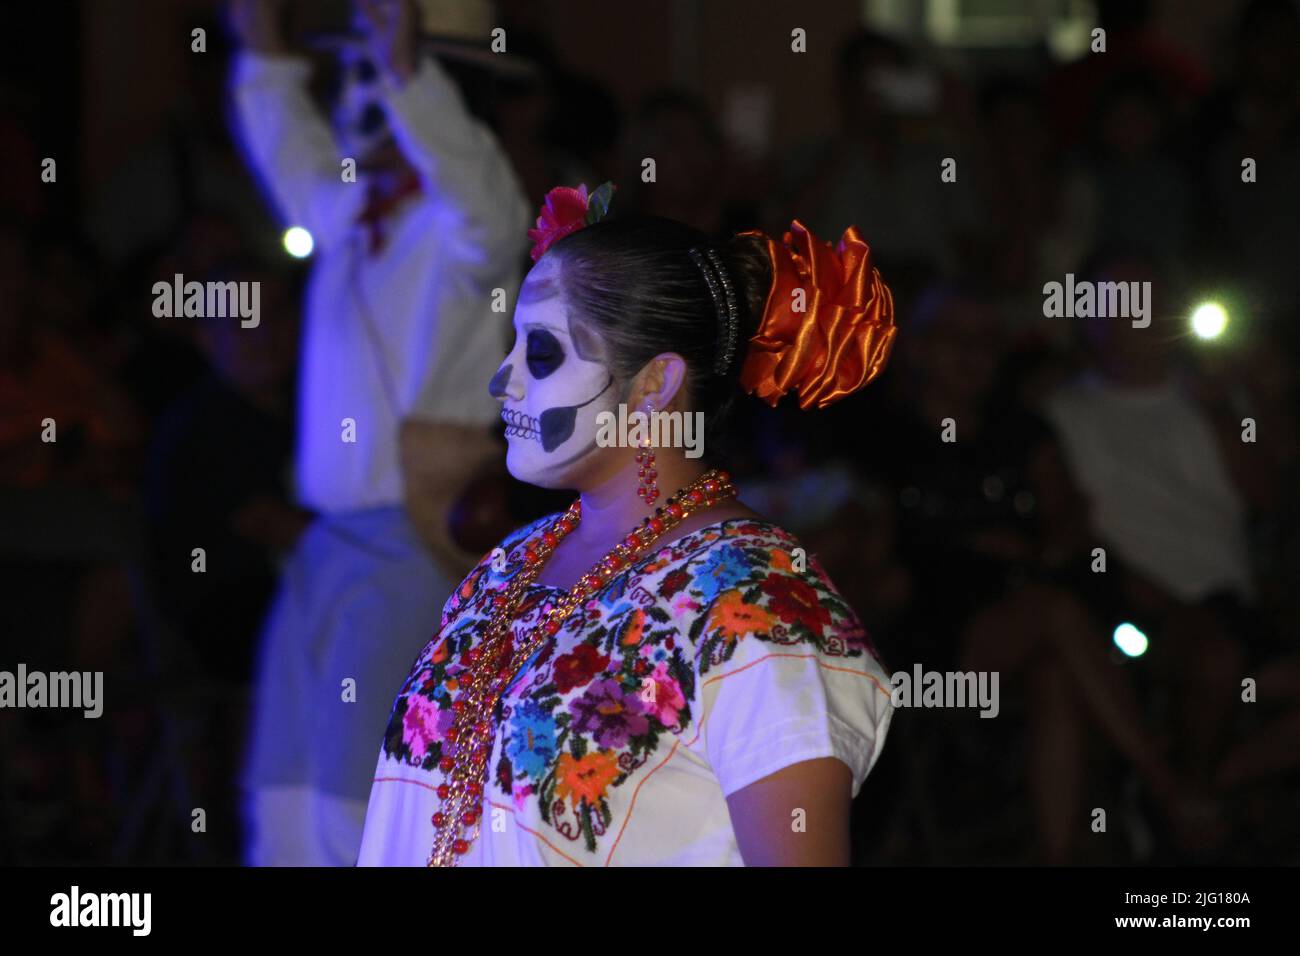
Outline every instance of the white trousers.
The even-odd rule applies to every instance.
[[[246,863],[253,865],[353,865],[357,856],[374,769],[395,696],[421,650],[437,630],[442,608],[455,585],[438,571],[401,507],[322,517],[309,527],[289,561],[263,635],[241,785],[245,795]]]

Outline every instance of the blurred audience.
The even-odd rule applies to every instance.
[[[1188,392],[1177,357],[1185,339],[1174,326],[1177,297],[1157,259],[1123,252],[1101,256],[1087,274],[1098,282],[1150,281],[1167,296],[1155,296],[1148,328],[1125,317],[1093,318],[1079,323],[1088,345],[1088,364],[1081,378],[1050,397],[1044,410],[1061,437],[1069,472],[1088,498],[1093,532],[1106,552],[1105,574],[1091,574],[1091,609],[1109,631],[1125,622],[1137,625],[1151,640],[1150,660],[1176,685],[1183,762],[1199,784],[1208,785],[1232,728],[1247,645],[1268,638],[1251,614],[1255,591],[1247,538],[1246,505],[1212,422]]]
[[[1199,106],[1197,119],[1184,138],[1182,162],[1198,174],[1203,200],[1203,247],[1195,265],[1231,275],[1232,283],[1250,307],[1280,324],[1300,307],[1300,294],[1293,276],[1291,251],[1300,245],[1300,179],[1292,172],[1300,166],[1300,10],[1292,0],[1248,0],[1231,35],[1232,70]],[[1245,182],[1247,160],[1255,166],[1249,182]]]
[[[1050,114],[1054,135],[1067,147],[1074,147],[1089,131],[1079,121],[1094,111],[1102,91],[1116,76],[1138,68],[1151,73],[1175,115],[1183,115],[1207,92],[1210,80],[1203,66],[1162,37],[1153,27],[1154,0],[1096,0],[1097,27],[1105,31],[1104,55],[1087,55],[1054,71],[1048,78],[1047,87],[1052,106]]]
[[[1083,803],[1085,735],[1097,735],[1122,754],[1150,788],[1178,842],[1200,844],[1211,827],[1222,827],[1212,803],[1183,780],[1166,759],[1141,712],[1135,688],[1107,659],[1105,635],[1077,592],[1086,570],[1092,536],[1083,495],[1070,479],[1055,432],[1024,401],[1037,368],[1025,362],[1009,373],[1013,353],[993,300],[975,289],[940,285],[929,290],[906,319],[910,335],[901,345],[893,373],[907,380],[902,403],[884,411],[860,453],[860,466],[884,482],[900,506],[900,551],[915,583],[915,600],[891,642],[906,641],[904,669],[914,662],[928,669],[998,672],[1003,692],[1025,697],[1031,738],[1026,773],[1037,834],[1037,861],[1058,864],[1073,860]]]
[[[848,223],[868,224],[881,249],[880,259],[894,274],[915,270],[958,271],[962,237],[975,230],[978,212],[970,192],[940,182],[941,162],[956,151],[942,111],[946,78],[920,54],[899,41],[865,29],[841,46],[833,86],[823,97],[837,110],[835,130],[823,140],[797,145],[785,159],[785,206],[817,233],[836,240]]]
[[[297,347],[297,299],[288,278],[256,260],[238,256],[205,274],[208,281],[259,281],[261,317],[257,327],[244,328],[236,318],[203,318],[196,334],[210,369],[162,415],[156,426],[149,456],[145,495],[156,543],[159,581],[170,616],[199,651],[204,671],[215,678],[246,682],[252,677],[254,638],[273,593],[281,563],[310,521],[311,514],[293,505],[289,477],[292,465],[294,377]],[[202,546],[208,566],[202,575],[191,571],[191,550]]]
[[[1152,74],[1142,70],[1113,75],[1099,94],[1094,111],[1087,119],[1090,133],[1064,173],[1062,189],[1072,205],[1065,213],[1077,248],[1086,252],[1099,243],[1149,244],[1181,259],[1192,242],[1192,222],[1195,198],[1190,176],[1178,158],[1171,154],[1171,103]],[[1065,262],[1068,271],[1082,266],[1082,262]]]
[[[758,211],[751,206],[741,205],[719,184],[731,181],[735,165],[727,143],[710,109],[699,98],[678,90],[661,90],[646,97],[629,119],[625,133],[622,174],[619,179],[628,208],[644,215],[661,216],[686,223],[720,239],[737,230],[752,228]],[[643,182],[643,161],[652,157],[656,163],[654,182]]]
[[[858,862],[1297,862],[1300,858],[1300,645],[1300,531],[1297,361],[1300,300],[1289,259],[1300,240],[1300,10],[1293,0],[1245,0],[1224,32],[1225,63],[1199,63],[1159,34],[1154,0],[1099,0],[1108,52],[1057,66],[1043,56],[952,59],[867,28],[842,40],[829,87],[807,97],[825,132],[744,169],[713,107],[720,91],[677,86],[639,91],[628,102],[560,57],[558,37],[512,30],[511,46],[538,70],[503,78],[467,109],[493,124],[532,207],[553,184],[616,180],[629,207],[687,221],[715,235],[757,226],[778,232],[796,216],[832,242],[852,222],[866,235],[894,292],[901,326],[895,359],[878,384],[818,417],[752,403],[740,409],[729,461],[747,501],[797,532],[858,611],[891,669],[997,670],[1006,699],[997,722],[916,710],[899,716],[900,747],[888,748],[855,817]],[[259,622],[310,519],[288,488],[299,381],[299,276],[281,260],[276,229],[223,124],[228,47],[214,26],[209,55],[185,58],[165,120],[71,204],[25,174],[46,154],[36,80],[5,80],[0,237],[0,625],[9,658],[114,668],[130,697],[88,736],[37,713],[0,721],[0,860],[171,863],[194,845],[147,833],[140,820],[183,821],[179,803],[230,807]],[[261,282],[260,326],[153,316],[151,285],[176,275]],[[1127,318],[1043,319],[1043,285],[1069,273],[1088,280],[1152,282],[1152,324],[1136,329]],[[436,510],[457,542],[497,539],[494,523],[506,508],[520,521],[568,502],[488,475]],[[374,155],[376,248],[384,249],[383,221],[415,195],[392,142]],[[1229,309],[1226,334],[1204,342],[1185,329],[1191,305],[1213,296]],[[1084,840],[1088,806],[1112,806],[1119,817],[1106,839]],[[174,705],[211,685],[223,700],[181,723]],[[1146,635],[1148,652],[1130,659],[1114,648],[1122,623]],[[243,834],[226,832],[215,853],[237,863]],[[189,573],[192,548],[206,548],[207,572]],[[656,182],[640,181],[643,157],[657,158]],[[958,158],[955,182],[940,179],[945,157]],[[186,756],[166,749],[185,734]]]

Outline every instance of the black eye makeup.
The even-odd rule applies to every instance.
[[[553,333],[544,329],[533,329],[528,332],[526,343],[526,361],[529,372],[536,379],[543,379],[550,375],[563,363],[565,355],[562,345]]]

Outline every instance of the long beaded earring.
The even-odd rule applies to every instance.
[[[653,408],[647,405],[647,431],[637,451],[636,458],[638,465],[638,479],[637,496],[643,500],[647,505],[651,505],[660,496],[656,481],[657,473],[655,469],[655,456],[651,448],[649,436],[649,419],[653,412]]]

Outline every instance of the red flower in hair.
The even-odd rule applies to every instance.
[[[614,186],[607,181],[589,195],[585,184],[580,184],[577,189],[562,186],[553,188],[548,192],[534,228],[528,230],[527,235],[534,243],[531,253],[533,261],[538,260],[552,244],[589,224],[599,221],[607,212]]]

